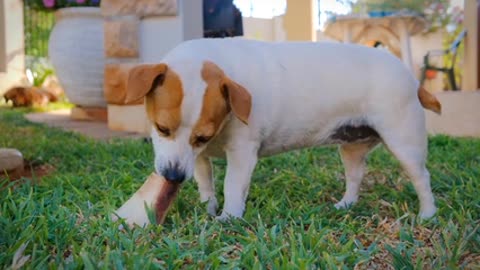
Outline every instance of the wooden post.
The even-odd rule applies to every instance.
[[[480,89],[480,0],[477,0],[477,29],[476,27],[477,33],[477,87],[475,88]]]
[[[287,36],[287,40],[304,41],[316,41],[316,31],[314,23],[315,22],[314,1],[312,0],[287,0],[287,8],[286,13],[284,17],[284,28]]]
[[[479,10],[480,0],[464,0],[464,9],[465,15],[464,26],[467,32],[465,39],[464,56],[463,75],[462,90],[475,90],[479,89],[480,71],[479,64],[480,60],[479,49],[479,39],[480,35],[479,30]]]

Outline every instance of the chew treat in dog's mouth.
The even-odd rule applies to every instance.
[[[138,191],[113,214],[111,219],[115,220],[119,217],[125,219],[126,223],[130,225],[135,225],[143,226],[150,223],[147,211],[145,205],[153,210],[156,216],[157,225],[163,223],[168,210],[176,197],[180,188],[181,183],[166,180],[165,178],[154,173],[152,173]]]

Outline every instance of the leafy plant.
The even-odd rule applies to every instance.
[[[27,56],[44,57],[48,56],[48,41],[49,37],[54,25],[55,21],[55,17],[53,13],[47,10],[42,10],[32,6],[33,2],[27,0],[24,4],[24,26],[25,48],[25,53]],[[29,67],[28,62],[27,63],[27,67]]]
[[[48,77],[55,74],[54,70],[50,63],[48,62],[46,58],[27,57],[27,67],[28,67],[26,71],[28,79],[33,86],[37,86],[37,87],[41,86]]]

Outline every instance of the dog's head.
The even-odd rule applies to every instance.
[[[232,114],[244,124],[248,124],[251,107],[251,96],[247,90],[227,76],[220,67],[213,63],[207,61],[195,68],[195,65],[185,65],[178,67],[174,65],[168,66],[167,64],[139,65],[130,70],[128,78],[126,101],[129,102],[145,98],[145,104],[148,117],[152,124],[152,131],[151,135],[155,154],[155,171],[170,181],[181,181],[192,177],[196,157],[205,149],[208,144],[222,129],[230,114]]]

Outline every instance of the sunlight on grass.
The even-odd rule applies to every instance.
[[[480,253],[480,139],[456,139],[444,136],[430,137],[428,166],[432,175],[432,185],[439,209],[438,216],[432,220],[419,223],[415,215],[418,210],[418,201],[414,190],[394,158],[382,146],[375,150],[369,158],[369,169],[363,184],[359,203],[348,210],[335,210],[333,204],[341,198],[344,187],[343,168],[335,147],[296,151],[261,160],[255,170],[244,220],[236,220],[230,223],[219,223],[206,213],[205,205],[200,203],[194,181],[186,181],[163,226],[118,230],[119,222],[111,222],[108,216],[135,192],[153,169],[151,146],[141,140],[121,139],[99,142],[71,133],[27,122],[23,117],[24,110],[14,110],[2,107],[0,111],[0,147],[14,147],[22,151],[26,159],[42,164],[49,164],[55,167],[54,173],[42,179],[39,185],[34,185],[28,180],[14,188],[12,183],[0,179],[0,265],[5,268],[22,263],[26,268],[149,269],[205,268],[250,269],[340,269],[479,269]],[[225,160],[214,160],[217,190],[221,203]],[[52,104],[51,109],[65,106]]]
[[[60,101],[58,102],[50,103],[45,106],[41,107],[36,107],[18,108],[14,109],[19,112],[26,112],[24,113],[31,112],[45,112],[64,109],[70,109],[74,107],[74,104],[70,103],[67,101]],[[3,99],[1,100],[0,101],[0,109],[2,109],[7,110],[11,108],[11,104],[6,104]]]

